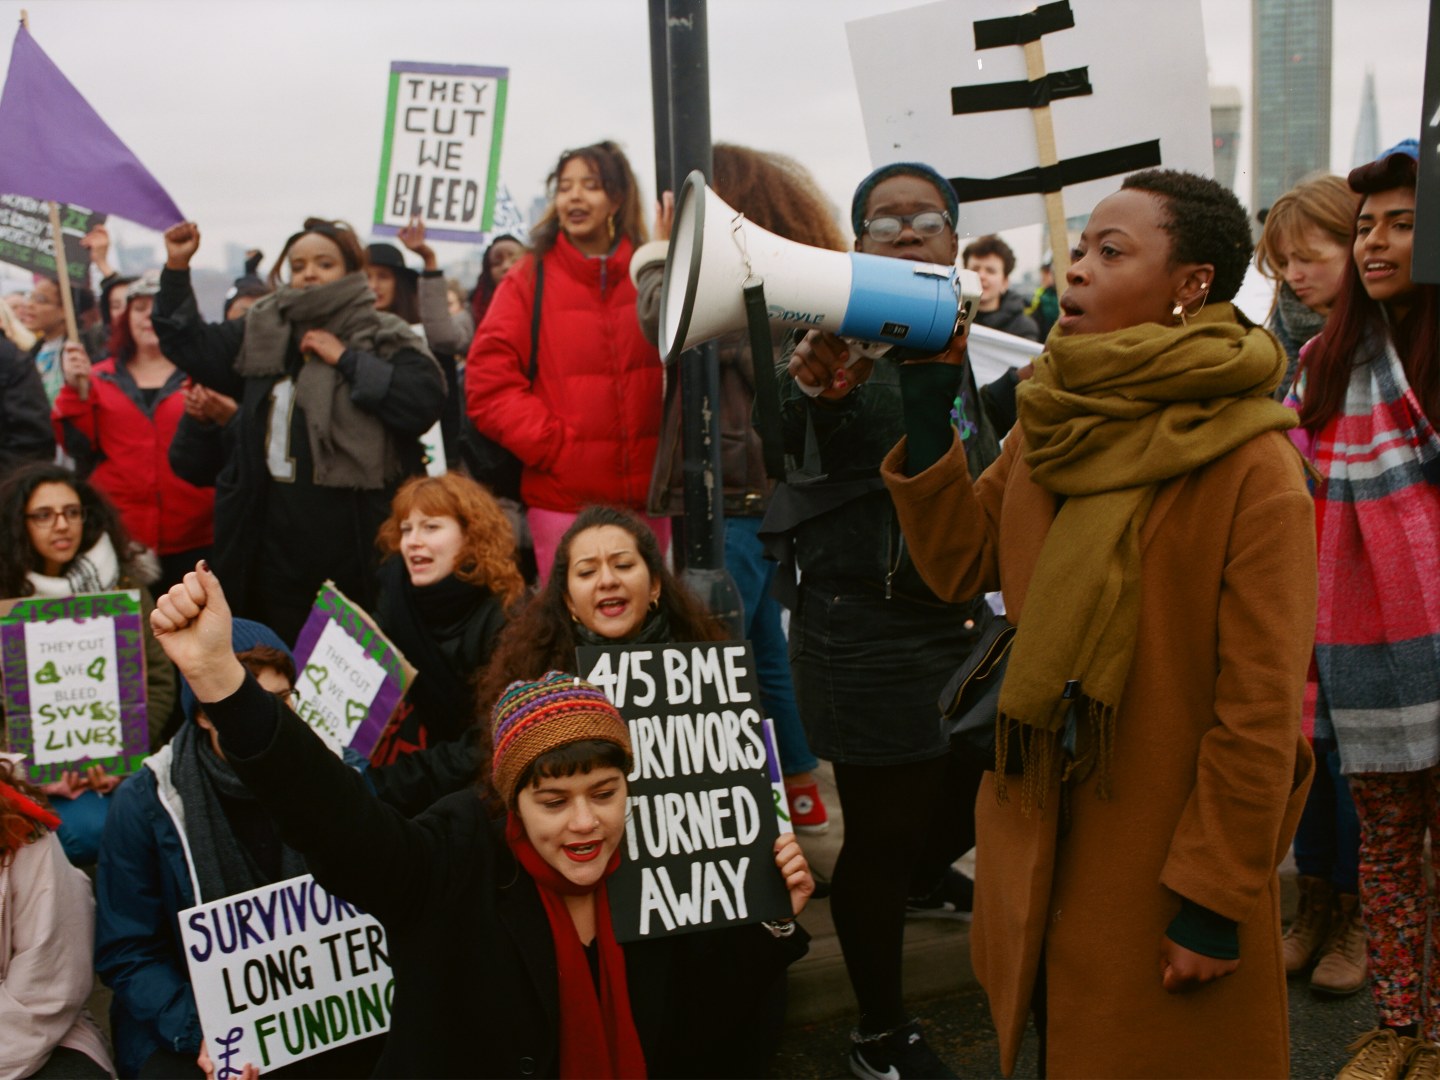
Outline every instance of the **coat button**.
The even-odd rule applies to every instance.
[[[519,1062],[519,1071],[521,1075],[526,1076],[534,1075],[535,1071],[535,1062],[533,1058],[527,1056],[521,1058]]]

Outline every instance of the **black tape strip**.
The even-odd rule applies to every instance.
[[[1089,181],[1158,166],[1161,162],[1159,139],[1065,159],[1051,166],[1038,167],[991,179],[962,177],[949,179],[958,201],[964,203],[1022,195],[1042,194]]]
[[[1093,94],[1093,89],[1088,79],[1088,68],[1082,67],[1066,71],[1052,72],[1040,79],[1032,81],[1023,80],[952,88],[952,114],[957,115],[1025,108],[1040,108],[1055,100]]]
[[[974,22],[975,46],[977,50],[1025,44],[1039,39],[1045,34],[1071,28],[1076,24],[1068,0],[1056,0],[1056,2],[1042,4],[1034,10],[1021,15]]]

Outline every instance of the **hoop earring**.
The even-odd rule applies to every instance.
[[[660,609],[660,602],[658,597],[651,601],[647,609],[652,613],[658,612]]]

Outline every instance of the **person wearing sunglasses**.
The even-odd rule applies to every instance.
[[[114,506],[98,491],[63,466],[34,462],[15,471],[0,488],[0,597],[62,598],[77,594],[138,588],[145,617],[153,606],[147,586],[159,576],[155,558],[130,539]],[[109,801],[106,797],[119,781],[96,765],[87,770],[67,772],[61,779],[41,785],[61,820],[59,837],[68,857],[79,866],[95,862]],[[147,717],[151,746],[156,748],[175,701],[175,671],[145,624],[143,630],[146,658]]]
[[[198,703],[189,683],[181,678],[180,697],[185,720],[172,740],[116,793],[102,843],[96,883],[95,967],[103,982],[112,989],[111,1022],[118,1069],[123,1076],[200,1076],[201,1027],[182,946],[178,915],[189,908],[307,873],[304,858],[283,842],[277,826],[237,776],[222,749],[215,727]],[[262,687],[286,705],[293,706],[296,669],[291,651],[269,626],[235,618],[230,639],[237,659]],[[367,1076],[378,1054],[383,1035],[325,1052],[308,1064],[317,1076]]]
[[[954,1076],[930,1050],[902,995],[902,950],[907,904],[929,915],[969,918],[971,881],[949,865],[973,844],[973,810],[982,764],[952,757],[938,722],[938,694],[989,618],[983,596],[955,604],[942,602],[919,577],[908,554],[890,498],[878,476],[879,462],[904,431],[899,366],[895,359],[857,357],[839,337],[812,330],[785,352],[776,370],[785,448],[801,465],[776,492],[761,531],[782,563],[777,586],[795,593],[789,640],[798,708],[813,752],[832,762],[844,820],[844,841],[833,876],[830,908],[860,1012],[849,1067],[860,1077]],[[958,254],[956,198],[948,182],[927,164],[897,163],[878,168],[859,184],[851,205],[856,251],[952,267]],[[951,413],[977,475],[999,452],[998,433],[968,366],[963,335],[945,349],[965,370]],[[795,567],[804,575],[796,590]]]

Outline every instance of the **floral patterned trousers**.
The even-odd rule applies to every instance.
[[[1359,883],[1373,994],[1382,1024],[1393,1026],[1418,1024],[1420,1036],[1433,1042],[1440,1038],[1440,960],[1432,957],[1428,973],[1425,968],[1427,939],[1432,939],[1440,916],[1440,896],[1427,891],[1424,862],[1427,831],[1440,845],[1440,766],[1416,772],[1352,774],[1349,780],[1360,823]]]

